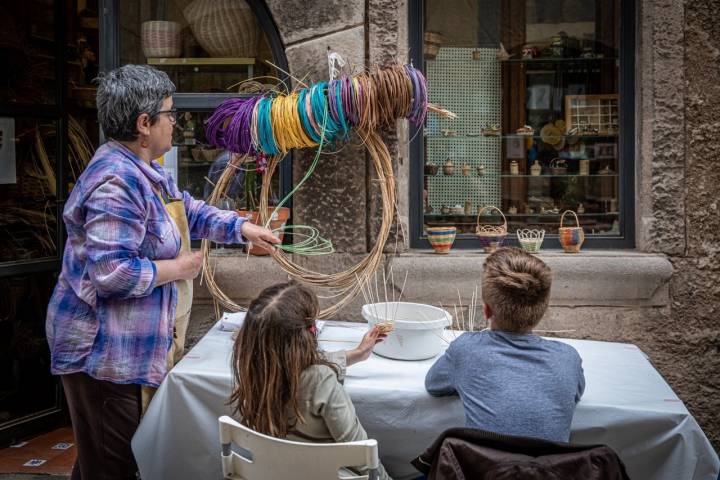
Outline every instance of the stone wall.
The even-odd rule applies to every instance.
[[[670,304],[666,314],[650,317],[641,325],[647,336],[638,342],[696,418],[716,448],[720,447],[720,334],[718,317],[720,302],[720,254],[718,209],[720,176],[716,163],[720,156],[720,136],[716,133],[720,127],[720,51],[718,47],[720,3],[711,1],[643,0],[640,7],[637,117],[638,121],[638,190],[636,206],[638,210],[638,245],[643,251],[665,253],[675,269],[669,286]]]
[[[718,188],[720,181],[720,76],[719,72],[720,2],[683,0],[644,0],[638,1],[636,123],[636,214],[637,246],[644,254],[610,252],[583,256],[579,263],[562,256],[543,256],[554,268],[556,281],[550,310],[540,328],[570,330],[565,336],[637,343],[642,348],[697,419],[717,449],[720,445],[720,333],[718,327],[720,283]],[[325,57],[327,46],[340,53],[357,69],[407,58],[407,1],[382,0],[329,2],[267,1],[286,47],[290,68],[294,76],[314,81],[328,78]],[[319,226],[322,231],[330,232],[341,256],[297,260],[324,272],[336,271],[358,261],[375,241],[379,197],[370,162],[357,139],[334,155],[322,155],[317,173],[294,198],[295,222]],[[478,272],[484,256],[468,252],[457,253],[459,261],[438,264],[432,254],[409,252],[384,262],[413,272],[424,292],[409,295],[434,304],[455,293],[445,287],[468,283]],[[226,294],[239,300],[251,297],[261,284],[232,281],[247,276],[271,283],[286,277],[268,257],[247,262],[244,257],[225,260],[216,272],[218,284],[227,287]],[[396,159],[400,223],[407,228],[409,159],[406,122],[399,122],[397,132],[383,132]],[[313,152],[295,153],[295,182],[303,175],[312,158]],[[198,286],[195,297],[199,303],[210,300],[206,290]],[[357,319],[358,301],[342,315]],[[399,234],[399,250],[404,250],[403,236]]]

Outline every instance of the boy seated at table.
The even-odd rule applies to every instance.
[[[551,269],[539,259],[520,248],[500,248],[488,257],[483,267],[482,284],[483,311],[489,328],[479,332],[464,333],[451,343],[445,352],[430,369],[425,380],[426,390],[433,396],[459,395],[463,403],[467,426],[509,435],[538,438],[553,441],[568,442],[574,409],[584,390],[585,384],[581,358],[574,348],[562,342],[544,339],[531,332],[547,311],[552,278]]]
[[[340,383],[344,380],[346,366],[368,359],[375,344],[383,340],[387,335],[374,328],[367,332],[358,347],[346,351],[323,353],[318,350],[315,321],[319,311],[317,296],[306,287],[292,281],[274,285],[265,289],[250,304],[242,326],[234,343],[232,360],[233,386],[230,402],[239,421],[255,431],[280,438],[309,443],[336,443],[366,440],[368,436],[356,415],[351,399]],[[381,480],[391,480],[381,464],[378,475]],[[343,473],[353,476],[358,473],[341,469]]]

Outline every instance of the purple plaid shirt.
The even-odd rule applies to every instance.
[[[193,198],[186,192],[180,193],[170,177],[156,161],[149,166],[118,142],[110,141],[99,148],[73,189],[64,209],[63,217],[68,235],[61,272],[48,308],[46,330],[51,353],[51,370],[54,375],[84,372],[95,378],[122,384],[143,384],[158,386],[166,374],[166,356],[171,345],[177,299],[175,282],[156,287],[156,260],[177,258],[180,247],[180,234],[153,187],[170,197],[183,199],[192,239],[207,238],[220,243],[244,243],[239,231],[244,220],[234,212],[222,211]]]

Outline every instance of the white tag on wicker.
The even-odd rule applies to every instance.
[[[328,47],[327,56],[328,60],[329,76],[329,81],[333,80],[340,75],[341,69],[348,63],[336,52],[332,52]],[[335,66],[337,63],[337,68]]]

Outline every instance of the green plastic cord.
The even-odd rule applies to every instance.
[[[314,256],[325,255],[334,253],[334,247],[331,241],[321,236],[318,230],[314,227],[303,225],[289,225],[273,230],[273,232],[285,232],[283,234],[305,238],[298,243],[285,245],[285,244],[275,246],[285,252],[308,256]],[[326,101],[324,109],[323,121],[320,141],[314,159],[305,175],[297,185],[278,204],[273,211],[264,227],[268,228],[271,220],[277,212],[289,199],[307,180],[313,173],[318,163],[325,141],[326,126],[328,117],[328,105]],[[302,233],[303,230],[308,233]]]

